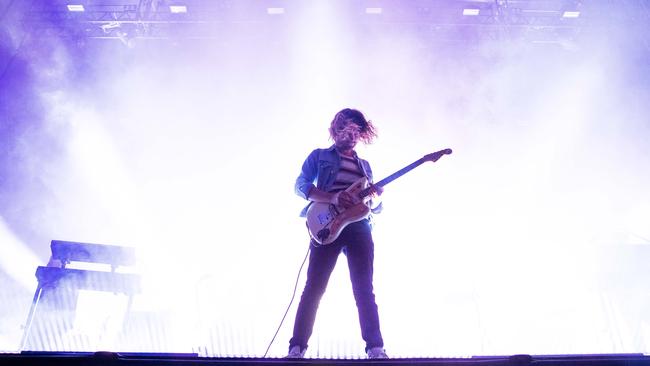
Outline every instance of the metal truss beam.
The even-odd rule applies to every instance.
[[[607,16],[607,7],[584,6],[580,0],[461,0],[452,2],[436,0],[415,0],[411,1],[383,0],[372,4],[382,4],[381,12],[373,14],[367,12],[369,2],[358,0],[343,9],[360,24],[371,29],[390,28],[416,29],[429,33],[432,39],[454,40],[508,38],[522,37],[535,42],[570,41],[586,29],[611,26]],[[128,37],[165,39],[194,38],[222,38],[222,27],[259,28],[261,24],[272,29],[294,22],[300,15],[300,9],[287,7],[285,14],[277,16],[269,15],[263,4],[243,0],[205,1],[194,0],[187,13],[174,14],[163,0],[142,0],[136,1],[122,0],[124,3],[90,6],[83,12],[69,12],[60,7],[40,7],[26,13],[23,22],[25,29],[35,37],[120,38]],[[581,10],[579,18],[567,18],[562,16],[565,10]],[[481,11],[475,16],[464,16],[461,11],[465,8],[473,8]]]

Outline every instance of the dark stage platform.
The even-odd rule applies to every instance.
[[[546,355],[542,356],[526,355],[498,356],[462,358],[408,358],[377,360],[360,359],[356,360],[324,359],[307,359],[291,360],[279,358],[219,358],[199,357],[195,355],[180,354],[143,354],[102,352],[94,353],[56,353],[28,352],[30,353],[0,355],[0,365],[130,365],[134,366],[165,365],[210,365],[233,366],[314,365],[330,365],[341,366],[378,364],[376,365],[463,366],[525,366],[529,365],[544,366],[631,366],[650,365],[650,357],[642,354],[610,354],[588,355]]]

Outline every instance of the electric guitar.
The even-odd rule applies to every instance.
[[[371,189],[366,178],[362,177],[344,191],[348,193],[354,198],[355,204],[346,209],[341,206],[330,203],[317,202],[313,202],[308,209],[307,214],[307,225],[309,233],[315,243],[319,245],[325,245],[330,244],[337,239],[341,232],[348,224],[359,221],[367,217],[370,213],[369,202],[371,198]],[[402,176],[427,161],[436,162],[444,155],[453,153],[451,149],[444,149],[424,156],[416,161],[401,169],[376,183],[374,185],[382,187]]]

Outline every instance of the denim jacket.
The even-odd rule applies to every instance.
[[[327,192],[330,191],[340,167],[341,159],[334,145],[326,149],[316,149],[311,152],[302,165],[301,173],[296,180],[295,185],[295,193],[307,200],[311,190],[315,187]],[[370,183],[374,182],[372,172],[369,164],[366,160],[360,159],[354,151],[354,156],[358,160],[360,168]],[[373,213],[379,213],[381,210],[381,204],[373,209]],[[300,216],[305,217],[309,204],[302,211]]]

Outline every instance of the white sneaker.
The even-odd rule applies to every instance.
[[[367,355],[369,359],[387,359],[389,358],[385,351],[383,347],[374,347],[372,348],[371,348],[367,351]]]
[[[285,358],[296,358],[294,359],[304,358],[304,355],[306,351],[306,349],[301,350],[300,346],[296,345],[296,346],[291,347],[288,354]]]

